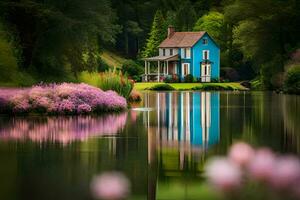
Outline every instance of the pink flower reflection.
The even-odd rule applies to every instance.
[[[225,158],[215,158],[211,160],[207,163],[206,170],[206,175],[210,182],[218,189],[222,191],[231,191],[239,187],[241,183],[241,179],[242,175],[240,168],[236,164]]]
[[[98,199],[111,200],[119,200],[124,199],[129,195],[130,189],[130,183],[128,179],[122,174],[117,172],[111,172],[109,173],[105,173],[99,176],[94,177],[91,183],[91,190],[94,197]]]
[[[42,142],[46,141],[59,142],[65,144],[69,143],[73,141],[83,141],[89,138],[97,136],[114,135],[118,133],[120,129],[121,129],[125,126],[127,118],[127,112],[119,114],[114,114],[106,115],[98,117],[86,116],[60,117],[46,117],[41,120],[34,118],[15,118],[11,121],[5,126],[0,127],[0,140],[25,140],[29,139],[35,142]]]
[[[245,166],[251,161],[254,156],[255,152],[253,148],[249,145],[241,142],[242,143],[237,143],[232,146],[229,153],[229,159],[233,161],[235,163],[240,166]]]

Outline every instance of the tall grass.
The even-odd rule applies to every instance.
[[[129,97],[134,85],[134,83],[133,81],[129,79],[120,72],[116,72],[109,70],[109,71],[101,73],[99,75],[100,78],[98,82],[98,87],[105,91],[107,90],[111,90],[115,91],[119,94],[126,98],[128,98]]]
[[[112,90],[116,92],[120,95],[128,99],[132,90],[134,86],[134,82],[120,72],[116,72],[115,70],[108,70],[108,71],[101,73],[95,73],[97,72],[91,73],[85,72],[81,73],[79,77],[79,81],[98,87],[103,90],[105,91],[110,90]]]

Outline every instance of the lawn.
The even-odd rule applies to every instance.
[[[204,86],[220,86],[224,87],[229,86],[233,88],[235,90],[249,90],[240,84],[241,83],[236,82],[232,82],[230,83],[171,83],[169,84],[177,90],[190,90],[193,88],[198,87],[200,88]],[[149,83],[135,83],[134,89],[139,90],[146,90],[158,84],[164,84],[162,83],[153,82]]]

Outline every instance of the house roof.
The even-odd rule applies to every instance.
[[[195,43],[199,41],[199,39],[201,39],[206,32],[204,31],[200,31],[202,32],[174,32],[172,36],[170,38],[166,38],[159,46],[161,48],[166,48],[171,47],[169,48],[180,47],[190,47],[194,46]]]
[[[174,54],[176,55],[168,56],[158,56],[147,58],[146,58],[143,60],[150,61],[176,61],[180,58],[178,58],[178,54]]]

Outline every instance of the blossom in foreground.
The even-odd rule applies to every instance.
[[[230,191],[235,189],[239,187],[241,183],[241,178],[242,174],[240,168],[236,164],[225,158],[215,158],[211,160],[207,163],[205,175],[214,186],[222,191]]]
[[[286,157],[282,157],[278,158],[273,170],[272,171],[272,186],[279,189],[286,189],[293,186],[298,181],[300,180],[300,163],[298,159],[292,156],[288,156]]]
[[[269,182],[272,177],[272,172],[274,168],[274,166],[276,162],[276,158],[275,156],[270,150],[266,149],[261,149],[257,151],[253,159],[249,164],[248,168],[250,177],[259,181],[265,181]]]
[[[130,183],[128,179],[122,174],[117,172],[111,172],[109,173],[105,173],[99,176],[94,177],[91,183],[91,188],[93,196],[98,199],[111,200],[119,200],[124,199],[129,195],[130,189]]]
[[[239,142],[241,143],[237,143],[232,146],[229,152],[229,159],[231,160],[238,165],[243,167],[250,163],[254,156],[255,152],[253,148],[249,145],[245,143]]]

